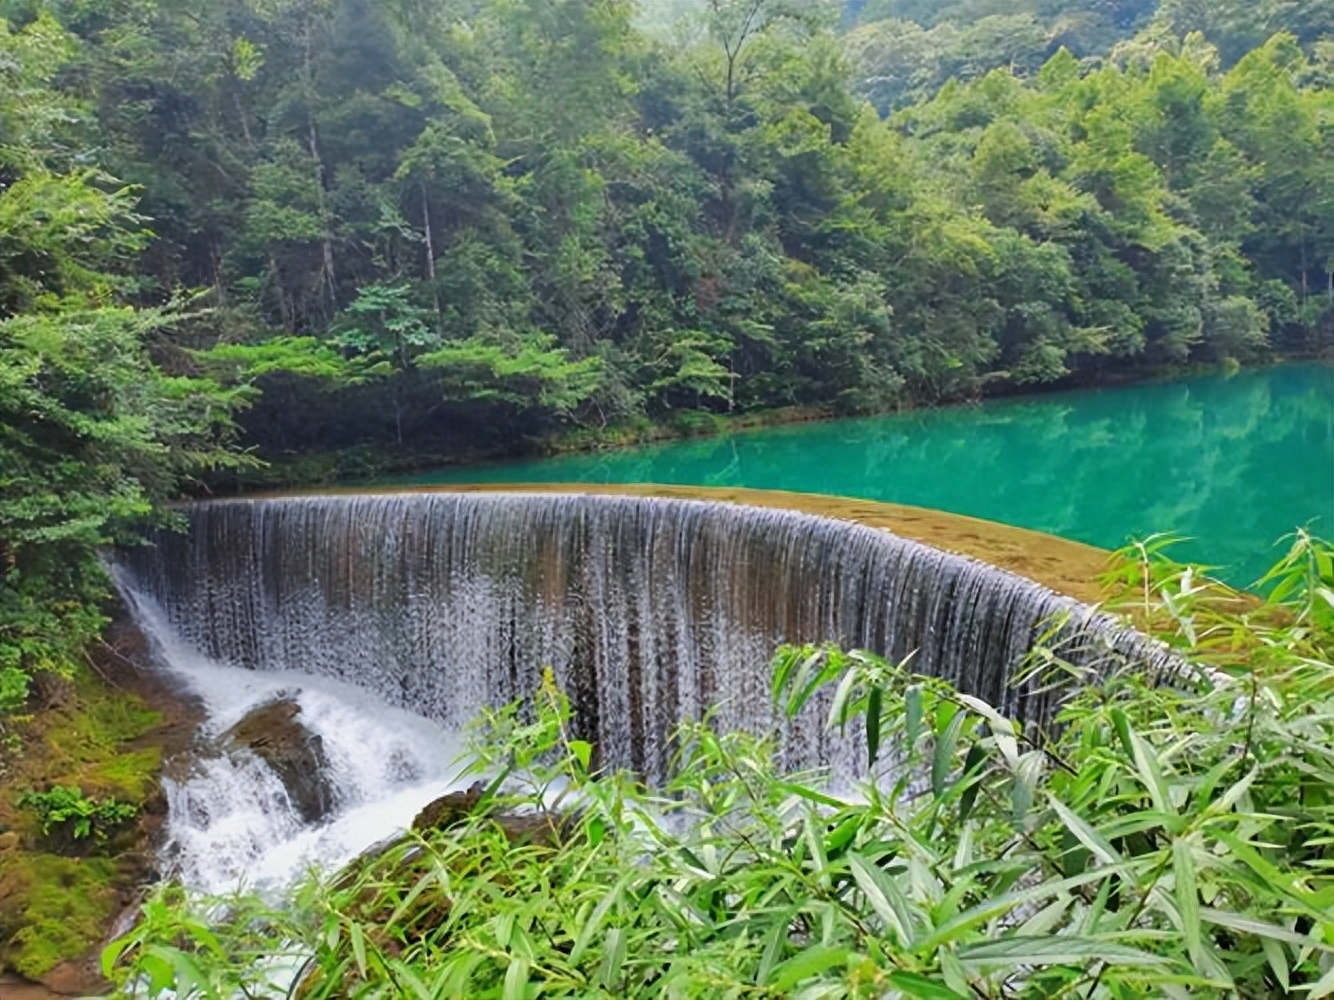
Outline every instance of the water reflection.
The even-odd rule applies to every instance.
[[[1274,559],[1274,542],[1304,523],[1329,536],[1334,525],[1334,372],[1324,365],[1293,365],[1235,374],[891,416],[779,428],[642,449],[477,468],[421,477],[416,482],[521,481],[646,482],[782,489],[837,494],[932,507],[1032,528],[1107,547],[1160,531],[1191,537],[1181,556],[1218,565],[1236,582],[1249,582]]]

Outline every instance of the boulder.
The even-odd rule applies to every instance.
[[[282,782],[295,809],[305,822],[314,823],[326,818],[334,806],[335,794],[321,737],[310,730],[298,720],[302,707],[293,700],[279,700],[255,708],[222,734],[221,743],[227,752],[249,751],[264,761]]]

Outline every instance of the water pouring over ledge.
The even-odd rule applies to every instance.
[[[1155,670],[1171,667],[1166,650],[1110,616],[1003,570],[856,524],[781,510],[690,500],[597,495],[390,493],[215,501],[184,507],[187,533],[160,533],[152,545],[118,553],[118,576],[125,587],[158,607],[171,629],[201,653],[236,667],[310,674],[368,688],[385,701],[454,729],[483,708],[532,693],[546,664],[572,697],[581,725],[608,764],[631,767],[653,780],[667,772],[677,723],[710,712],[721,728],[770,729],[779,723],[769,695],[769,659],[779,642],[832,641],[900,658],[915,650],[914,670],[940,677],[1025,719],[1049,716],[1051,695],[1009,682],[1040,634],[1059,615],[1062,653],[1075,663],[1127,657]],[[816,714],[781,727],[781,762],[790,767],[831,766],[837,774],[856,774],[854,744],[830,736]]]

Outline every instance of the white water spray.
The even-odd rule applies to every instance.
[[[218,895],[243,887],[278,893],[311,867],[332,871],[375,843],[407,829],[417,811],[433,799],[460,786],[457,767],[462,744],[457,735],[420,716],[387,705],[372,692],[339,681],[294,672],[262,672],[223,665],[195,651],[167,626],[159,610],[117,573],[122,592],[128,598],[138,624],[156,645],[158,664],[202,702],[207,718],[189,760],[170,762],[163,782],[169,809],[162,855],[164,872],[194,891]],[[254,709],[281,700],[300,705],[299,723],[320,740],[335,796],[329,816],[317,825],[304,822],[282,780],[264,760],[248,750],[220,746],[220,736]]]

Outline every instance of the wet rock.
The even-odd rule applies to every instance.
[[[280,700],[255,708],[222,735],[221,744],[227,752],[246,750],[261,758],[281,780],[295,809],[305,822],[314,823],[323,820],[333,809],[335,795],[321,738],[298,720],[302,707],[292,700]]]
[[[533,843],[545,846],[554,846],[562,840],[576,817],[566,813],[516,812],[503,810],[490,813],[490,818],[513,843]],[[477,808],[484,795],[484,785],[478,781],[465,791],[449,793],[434,800],[421,810],[412,823],[413,833],[424,834],[446,830],[465,821]]]
[[[45,986],[27,980],[10,973],[0,974],[0,1000],[62,1000],[67,995],[56,992]]]

